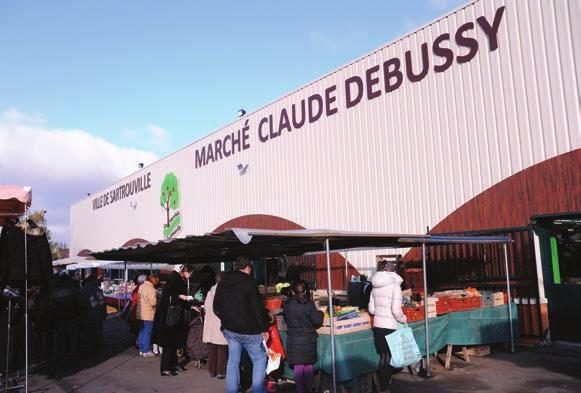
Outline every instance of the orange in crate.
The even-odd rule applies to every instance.
[[[425,315],[424,306],[420,306],[416,307],[403,307],[402,309],[407,318],[407,322],[412,322],[416,321],[423,320]]]

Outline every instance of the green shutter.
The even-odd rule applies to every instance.
[[[557,239],[554,237],[550,237],[551,254],[553,273],[553,278],[554,284],[561,284],[561,277],[560,273],[559,260],[557,246]]]

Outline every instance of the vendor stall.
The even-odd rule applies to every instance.
[[[508,305],[489,308],[484,308],[460,312],[454,312],[430,319],[429,341],[431,345],[431,353],[437,352],[448,345],[454,345],[463,346],[510,342],[509,323],[506,317],[508,310]],[[347,387],[353,386],[357,377],[376,371],[379,358],[375,348],[371,328],[335,336],[336,360],[336,378],[338,382]],[[320,335],[317,342],[319,358],[314,368],[330,375],[332,371],[332,362],[330,350],[330,335]],[[423,321],[409,323],[421,352],[426,351]],[[286,365],[283,375],[288,378],[292,378],[293,374],[291,369]],[[513,302],[512,307],[514,316],[513,323],[517,327],[516,306]],[[284,346],[286,347],[286,334],[283,330],[280,334]]]
[[[183,263],[189,260],[198,263],[208,263],[222,261],[231,261],[242,254],[251,258],[266,257],[273,257],[282,255],[295,256],[313,253],[325,253],[327,257],[327,272],[328,298],[330,314],[330,364],[333,381],[333,392],[336,392],[336,362],[333,307],[330,260],[330,253],[344,251],[350,249],[372,249],[403,248],[423,246],[424,282],[428,282],[425,275],[426,246],[432,244],[496,243],[504,245],[505,264],[508,266],[506,246],[511,240],[503,237],[455,237],[355,232],[322,230],[278,230],[235,228],[219,233],[212,233],[201,236],[187,236],[183,238],[165,240],[154,243],[138,244],[134,246],[92,253],[97,259],[107,259],[139,261],[162,261],[168,263]],[[426,307],[426,316],[423,327],[427,333],[425,339],[425,355],[430,353],[428,320]],[[508,314],[511,342],[513,337],[512,310],[509,306]],[[426,368],[429,376],[429,356],[426,357]],[[507,267],[507,286],[509,284]],[[425,298],[427,298],[427,289],[425,289]]]
[[[123,310],[131,299],[131,295],[134,288],[134,283],[130,281],[128,271],[131,270],[149,271],[160,270],[172,270],[174,266],[163,263],[125,262],[110,260],[97,260],[92,257],[72,257],[52,262],[54,266],[66,266],[66,270],[71,271],[82,269],[90,269],[99,268],[107,270],[121,270],[125,272],[122,280],[116,281],[104,279],[101,285],[106,303],[110,306],[115,308],[119,311]]]

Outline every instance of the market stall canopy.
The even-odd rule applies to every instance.
[[[233,228],[217,233],[210,233],[200,236],[187,236],[183,238],[172,239],[91,253],[96,259],[121,260],[140,262],[160,261],[171,264],[184,263],[196,264],[223,261],[232,261],[242,254],[252,258],[282,256],[280,255],[297,256],[313,253],[319,253],[325,249],[324,243],[328,238],[331,252],[359,249],[405,248],[429,244],[500,243],[507,243],[512,240],[507,237],[458,237],[362,232],[327,230],[280,230]]]
[[[126,268],[129,270],[173,270],[175,266],[164,263],[143,263],[127,262],[126,266],[125,263],[121,262],[115,262],[102,266],[103,269],[119,270],[123,270]]]
[[[174,266],[163,263],[144,263],[126,262],[114,260],[97,260],[92,257],[72,257],[68,258],[65,258],[53,261],[53,267],[59,266],[64,267],[65,265],[67,270],[85,269],[92,268],[98,268],[116,270],[123,270],[127,269],[132,270],[172,270]]]
[[[0,185],[0,226],[4,225],[6,221],[12,217],[17,216],[25,212],[26,208],[30,206],[32,199],[31,187],[27,187],[11,185]]]
[[[97,261],[94,257],[90,256],[71,256],[71,257],[59,259],[52,262],[53,267],[61,266],[65,266],[73,264],[87,264],[86,268],[94,267],[89,265],[92,263],[102,264],[107,263],[114,263],[118,261]],[[95,268],[99,266],[94,266]]]
[[[85,269],[96,268],[105,268],[110,264],[114,262],[108,261],[100,261],[94,260],[96,261],[88,261],[80,263],[74,263],[66,265],[66,269],[69,270]]]
[[[67,258],[62,258],[57,260],[53,260],[52,265],[54,267],[65,266],[76,263],[80,262],[80,261],[85,258],[77,257],[71,257]]]

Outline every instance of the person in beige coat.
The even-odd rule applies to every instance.
[[[157,275],[153,274],[140,286],[138,292],[138,300],[136,314],[136,319],[142,321],[138,338],[140,355],[144,357],[151,357],[156,355],[151,350],[151,337],[153,328],[155,311],[157,303],[157,295],[155,286],[159,284],[159,279]]]
[[[204,303],[205,315],[203,331],[203,342],[207,344],[209,352],[208,357],[208,369],[211,377],[215,377],[219,379],[225,379],[228,350],[227,342],[221,330],[221,321],[215,314],[213,310],[213,305],[217,284],[215,284],[209,291]],[[217,275],[216,280],[219,281],[219,275]]]

